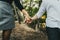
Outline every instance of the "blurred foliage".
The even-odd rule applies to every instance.
[[[23,5],[25,9],[28,11],[29,14],[31,17],[34,16],[38,11],[41,4],[42,0],[23,0]],[[32,27],[35,28],[36,24],[38,25],[37,27],[39,28],[39,24],[42,27],[43,26],[44,28],[45,24],[44,25],[42,25],[42,23],[45,23],[45,20],[47,16],[46,16],[47,15],[46,12],[45,12],[41,18],[34,21],[31,24],[28,25]],[[41,23],[41,24],[40,24]]]
[[[21,3],[25,9],[27,10],[30,16],[32,17],[32,16],[34,16],[38,11],[41,4],[42,0],[20,0]],[[41,18],[34,21],[30,25],[32,27],[35,28],[36,24],[38,24],[38,27],[39,27],[40,23],[45,23],[46,15],[47,15],[46,12],[43,15]],[[20,21],[21,19],[18,17],[17,19]],[[19,14],[18,14],[19,17]],[[17,10],[15,9],[15,10]],[[21,14],[20,14],[21,15]],[[20,16],[21,17],[21,16]],[[19,20],[20,19],[20,20]],[[42,24],[41,24],[42,25]]]
[[[28,12],[30,16],[32,16],[36,14],[39,8],[39,1],[41,0],[24,0],[23,3],[23,5]]]
[[[28,12],[31,17],[35,15],[38,11],[41,4],[42,0],[23,0],[22,4],[23,4],[24,7]],[[45,12],[42,17],[47,14]],[[45,19],[45,18],[44,17],[44,19]]]
[[[23,4],[24,7],[28,12],[31,17],[35,15],[38,11],[41,4],[42,0],[23,0],[22,4]],[[47,19],[46,18],[46,14],[47,16],[46,11],[40,19]],[[42,21],[43,20],[41,20],[41,21]]]

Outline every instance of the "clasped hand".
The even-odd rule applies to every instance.
[[[30,16],[26,16],[25,19],[25,23],[29,24],[30,22],[31,24],[32,20]]]

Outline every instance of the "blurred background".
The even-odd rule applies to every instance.
[[[24,17],[23,13],[19,11],[19,9],[14,5],[14,1],[12,4],[13,5],[13,9],[15,16],[14,14],[15,20],[15,25],[16,27],[12,30],[11,39],[9,40],[48,40],[48,39],[45,27],[46,27],[45,21],[47,13],[46,15],[46,12],[44,13],[42,17],[34,21],[30,24],[28,24],[24,23]],[[20,2],[28,13],[29,13],[29,14],[32,18],[38,11],[41,4],[42,0],[20,0]],[[2,32],[2,31],[1,30],[1,32]],[[1,37],[0,36],[0,38],[1,38]]]
[[[42,0],[20,0],[20,2],[26,10],[27,12],[28,10],[29,15],[32,17],[37,13],[41,4]],[[45,23],[46,15],[46,11],[41,18],[36,20],[32,22],[29,26],[33,26],[34,29],[36,27],[34,26],[42,27],[40,28],[45,28]],[[23,13],[21,13],[17,7],[16,8],[13,2],[14,12],[16,21],[20,21],[18,22],[20,23],[24,21],[24,17]]]

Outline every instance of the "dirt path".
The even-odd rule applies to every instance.
[[[42,32],[43,31],[38,32],[37,33],[34,29],[30,28],[25,24],[20,24],[16,23],[16,26],[13,30],[11,36],[11,40],[47,40],[47,35]]]
[[[16,23],[16,26],[13,30],[11,36],[11,40],[48,40],[47,37],[47,35],[41,31],[40,32],[36,32],[34,29],[30,28],[25,24],[20,24]],[[0,31],[0,40],[2,39],[2,31]]]

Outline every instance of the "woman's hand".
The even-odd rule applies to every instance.
[[[26,16],[25,19],[25,23],[29,24],[30,22],[31,24],[32,20],[30,16]]]

